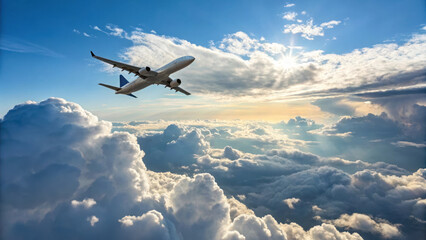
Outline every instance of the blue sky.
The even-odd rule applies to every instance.
[[[4,1],[2,8],[2,64],[0,76],[7,85],[0,90],[2,105],[0,111],[3,116],[12,105],[28,100],[40,101],[50,96],[56,96],[75,101],[111,120],[117,120],[105,113],[109,111],[103,104],[116,107],[125,106],[135,111],[147,101],[175,99],[182,100],[182,96],[165,96],[166,91],[152,87],[141,92],[137,101],[110,94],[108,90],[97,87],[98,82],[116,83],[118,73],[110,74],[100,71],[100,64],[90,58],[89,51],[93,49],[98,55],[126,62],[119,55],[135,44],[131,41],[102,33],[93,29],[95,25],[105,30],[107,25],[119,27],[130,33],[136,28],[141,28],[144,33],[154,30],[157,34],[181,39],[206,48],[210,47],[212,42],[218,43],[228,35],[241,31],[256,39],[265,38],[266,42],[278,43],[284,46],[301,46],[305,52],[317,50],[339,54],[349,53],[358,48],[371,47],[376,44],[392,42],[402,43],[410,39],[411,35],[420,31],[425,21],[424,1],[397,1],[297,1],[293,2],[273,1],[228,1],[210,2],[188,1],[179,2],[173,1],[128,1],[119,3],[115,1],[74,1],[70,3],[62,3],[55,1],[34,2],[30,1]],[[340,21],[334,28],[324,29],[324,36],[317,36],[311,41],[298,34],[283,33],[284,25],[296,23],[282,18],[287,12],[295,12],[303,25],[311,18],[315,26],[331,21]],[[192,99],[204,98],[203,94],[193,93]],[[204,79],[184,79],[183,88],[186,81],[200,82]],[[149,114],[142,113],[138,118],[150,118]],[[292,7],[283,7],[292,3]],[[86,38],[83,33],[90,34]],[[143,63],[151,66],[150,62]]]

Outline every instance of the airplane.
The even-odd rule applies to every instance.
[[[178,91],[186,95],[190,95],[190,93],[183,89],[178,86],[183,82],[179,79],[171,79],[169,75],[186,67],[192,63],[196,59],[191,56],[186,56],[178,58],[173,61],[154,71],[147,66],[142,68],[119,62],[118,62],[101,57],[97,56],[91,51],[91,55],[92,57],[121,69],[139,77],[130,83],[124,76],[120,75],[120,87],[111,86],[103,83],[99,83],[99,85],[106,87],[110,89],[115,90],[115,94],[122,94],[137,98],[133,93],[149,86],[153,84],[160,84],[165,85],[165,88],[169,87],[171,91],[172,90]]]

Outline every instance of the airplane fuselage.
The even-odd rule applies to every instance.
[[[156,76],[151,76],[144,79],[140,77],[133,81],[125,85],[115,92],[117,94],[130,94],[134,92],[144,88],[152,84],[156,84],[165,83],[169,82],[171,80],[169,75],[186,67],[192,63],[196,59],[191,56],[185,56],[177,59],[154,71],[158,73]]]

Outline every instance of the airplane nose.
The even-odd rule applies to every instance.
[[[190,60],[191,64],[195,59],[195,58],[191,56],[188,56],[188,60]]]

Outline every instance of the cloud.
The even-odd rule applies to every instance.
[[[51,98],[40,103],[30,102],[14,106],[0,122],[1,200],[2,237],[7,239],[32,238],[55,239],[69,238],[82,239],[105,238],[124,239],[195,239],[323,239],[327,237],[346,239],[362,239],[358,233],[339,231],[340,225],[333,220],[343,219],[342,228],[346,228],[354,214],[368,215],[384,232],[391,233],[394,225],[405,238],[416,238],[420,234],[426,195],[425,168],[409,173],[387,163],[371,163],[323,157],[296,149],[297,144],[309,146],[307,142],[275,141],[286,136],[266,123],[254,123],[207,121],[193,121],[174,123],[163,121],[134,124],[121,124],[120,128],[131,128],[137,130],[138,137],[125,132],[112,131],[112,124],[99,119],[76,104],[57,98]],[[285,126],[312,131],[322,127],[311,120],[298,117]],[[265,147],[257,154],[246,152],[233,144],[246,142]],[[349,173],[335,167],[350,166],[364,169]],[[298,198],[297,207],[290,209],[282,201],[286,199],[293,204]],[[377,231],[366,231],[366,237],[382,235]],[[382,173],[378,169],[398,172],[398,176]],[[150,167],[157,167],[159,172],[147,170],[143,161]],[[360,134],[353,135],[360,138],[366,134],[359,129]],[[323,223],[320,219],[333,219],[329,222]],[[274,146],[280,146],[280,149],[268,149]],[[349,228],[357,231],[356,224]],[[361,120],[376,121],[367,117]],[[155,160],[163,161],[156,165]],[[365,231],[358,227],[363,235]]]
[[[426,129],[424,127],[424,123],[426,120],[426,108],[423,103],[426,102],[426,95],[423,87],[411,87],[409,88],[401,88],[382,91],[375,91],[358,94],[361,98],[368,100],[377,105],[381,106],[390,118],[404,125],[406,134],[408,136],[407,140],[420,143],[424,141]],[[419,77],[423,80],[424,77]]]
[[[392,144],[396,145],[394,146],[403,147],[408,147],[425,148],[426,146],[426,144],[422,144],[410,142],[404,141],[398,141]]]
[[[0,149],[1,165],[2,221],[5,225],[5,235],[9,238],[27,238],[26,234],[36,237],[45,238],[46,234],[56,232],[51,238],[61,238],[62,234],[83,238],[80,234],[86,234],[85,238],[90,238],[90,230],[85,227],[95,227],[101,231],[105,229],[111,219],[124,210],[115,205],[118,200],[132,204],[148,194],[149,187],[144,165],[141,159],[144,153],[139,150],[135,136],[125,133],[111,133],[111,124],[100,120],[76,104],[55,97],[38,103],[30,102],[16,106],[5,115],[1,122],[1,142]],[[81,232],[77,233],[69,228],[79,228]],[[29,230],[21,232],[16,226]],[[106,212],[112,209],[116,209],[109,214]],[[86,224],[88,217],[90,224]]]
[[[253,208],[259,203],[271,210],[276,219],[280,219],[279,212],[287,217],[291,217],[296,222],[307,222],[307,214],[315,217],[319,214],[328,218],[338,217],[345,213],[352,217],[351,213],[357,213],[366,215],[379,216],[387,221],[375,220],[378,226],[383,226],[380,231],[385,236],[399,233],[395,227],[400,223],[406,228],[410,226],[411,230],[405,230],[413,236],[420,233],[413,229],[417,224],[413,223],[411,217],[412,212],[416,210],[417,199],[424,199],[426,193],[424,173],[424,168],[410,175],[397,176],[391,175],[384,175],[371,170],[363,170],[350,175],[338,170],[328,167],[321,167],[316,169],[310,169],[281,177],[275,182],[262,187],[262,191],[250,195],[245,202]],[[300,199],[299,206],[290,212],[281,207],[283,199],[291,197]],[[306,206],[315,206],[323,210],[311,212]],[[343,226],[343,223],[332,222],[337,226]],[[354,219],[349,218],[355,222],[356,214]],[[305,217],[298,218],[301,215]],[[362,228],[358,226],[358,230]]]
[[[6,51],[21,53],[33,53],[56,58],[62,57],[64,56],[50,49],[40,45],[20,39],[11,36],[3,35],[0,42],[0,49]]]
[[[152,210],[140,216],[126,216],[119,220],[118,221],[123,225],[125,233],[123,237],[125,236],[131,239],[136,239],[142,237],[146,239],[178,239],[176,231],[172,223],[166,220],[161,213],[155,210]]]
[[[215,239],[219,237],[225,230],[225,226],[230,223],[229,206],[223,192],[216,183],[211,175],[207,174],[200,174],[191,179],[183,179],[175,186],[170,195],[171,202],[170,203],[173,209],[173,212],[178,222],[178,227],[185,238],[198,239],[202,238]]]
[[[283,202],[287,204],[290,209],[294,209],[294,204],[298,203],[299,201],[300,203],[300,199],[296,198],[286,198],[288,199],[284,199]]]
[[[382,162],[371,163],[359,160],[351,161],[335,157],[321,157],[311,153],[289,148],[270,150],[261,154],[249,154],[231,147],[232,143],[226,142],[224,149],[212,149],[211,144],[204,145],[203,152],[193,155],[194,162],[179,161],[184,168],[165,168],[160,171],[171,171],[189,174],[193,172],[207,172],[213,175],[220,186],[229,194],[237,197],[258,216],[270,214],[280,221],[289,218],[303,225],[315,224],[314,220],[305,220],[311,219],[319,214],[331,217],[338,217],[343,213],[365,209],[364,214],[374,213],[391,218],[390,213],[384,209],[377,211],[378,207],[365,208],[366,204],[358,204],[352,201],[350,196],[363,196],[367,193],[361,193],[353,187],[352,179],[366,169],[371,172],[380,176],[395,175],[402,177],[410,175],[409,171],[394,165]],[[216,122],[210,126],[209,121],[199,121],[178,127],[171,125],[177,133],[173,139],[177,139],[194,130],[194,126],[199,129],[201,139],[210,143],[222,138],[221,134],[230,138],[237,138],[239,144],[243,143],[245,137],[252,134],[253,139],[257,134],[267,137],[269,132],[265,126],[261,128],[252,123],[250,128],[239,123],[238,127]],[[389,125],[395,128],[393,120],[369,115],[353,119],[343,125],[351,126],[351,131],[355,133],[351,138],[355,141],[365,142],[365,138],[369,138],[374,135],[374,127],[370,129],[362,124],[380,125],[379,126]],[[406,224],[410,225],[411,213],[415,207],[414,199],[423,195],[417,192],[411,199],[412,203],[404,206],[403,199],[388,202],[391,209],[399,209],[400,217]],[[324,127],[308,119],[297,117],[284,126],[289,129],[294,128],[301,132],[317,130]],[[232,197],[228,202],[231,206],[231,220],[235,219],[242,214],[251,214]],[[298,207],[290,210],[282,205],[283,199],[291,200],[299,198]],[[343,131],[342,119],[336,125],[335,130]],[[393,140],[401,133],[397,131],[394,135],[383,135]],[[221,132],[216,129],[232,129],[232,131]],[[159,142],[151,142],[152,145],[160,146]],[[356,172],[352,175],[341,170]],[[150,122],[142,128],[150,128]],[[240,235],[228,233],[234,238]],[[386,189],[392,190],[383,185],[380,189]],[[339,198],[347,194],[349,198]],[[382,132],[381,128],[377,128],[378,133]],[[395,149],[394,145],[388,144],[391,148]],[[283,182],[277,180],[289,178]],[[371,199],[370,202],[382,202]],[[174,158],[163,155],[163,158]],[[283,188],[287,183],[289,188]],[[393,221],[399,221],[393,216]],[[283,146],[281,142],[276,146]],[[263,141],[269,141],[266,137]],[[350,140],[347,144],[351,146]]]
[[[400,237],[401,233],[396,225],[390,224],[386,220],[380,219],[373,220],[369,215],[355,213],[351,215],[345,214],[341,215],[337,220],[326,221],[332,223],[336,226],[349,228],[362,231],[375,233],[379,233],[384,238],[391,238]]]
[[[254,215],[254,213],[251,209],[247,208],[244,204],[237,200],[233,197],[232,197],[228,199],[228,201],[230,208],[230,216],[232,221],[237,217],[240,215],[244,214],[247,215]],[[240,194],[240,198],[241,200],[241,196]]]
[[[91,198],[88,198],[81,201],[73,200],[72,199],[71,204],[74,207],[84,206],[82,207],[86,208],[90,208],[96,204],[96,201],[95,200]]]
[[[234,220],[229,229],[231,231],[236,231],[245,237],[246,240],[265,239],[286,239],[285,235],[278,225],[276,221],[272,216],[268,215],[262,218],[257,217],[252,215],[240,215]]]
[[[86,37],[93,37],[93,36],[85,32],[80,32],[79,30],[75,29],[73,29],[73,32],[79,35],[81,34]],[[99,30],[101,29],[97,28],[95,30],[99,29]]]
[[[308,40],[313,40],[315,36],[324,36],[324,29],[329,29],[333,28],[342,22],[334,20],[327,22],[322,23],[319,25],[314,25],[313,23],[313,19],[309,19],[305,24],[288,24],[284,25],[284,29],[283,32],[286,33],[298,34],[301,33],[301,36]],[[297,16],[295,15],[292,15],[288,16],[287,20],[293,20]]]
[[[344,99],[340,98],[329,98],[325,99],[319,99],[311,103],[312,104],[316,106],[320,107],[321,111],[328,112],[341,116],[352,116],[355,112],[355,111],[354,107],[342,101]]]
[[[122,38],[127,37],[127,33],[124,31],[125,30],[116,26],[110,25],[106,25],[106,29],[110,31],[108,34],[114,36],[116,36]]]
[[[178,167],[185,165],[189,165],[196,162],[194,154],[203,154],[209,146],[209,143],[205,141],[204,137],[198,129],[190,130],[185,129],[173,124],[167,127],[162,134],[155,134],[151,136],[147,136],[138,138],[138,141],[146,155],[144,159],[147,166],[152,170],[163,170]]]
[[[92,216],[87,219],[90,223],[90,224],[92,227],[95,226],[96,223],[100,221],[99,220],[96,216]]]
[[[401,134],[402,134],[402,126],[388,117],[385,113],[384,113],[379,116],[373,114],[369,114],[365,116],[361,117],[348,117],[342,118],[339,122],[334,125],[333,130],[329,133],[349,133],[351,136],[367,138],[368,139],[381,139],[392,138]]]
[[[334,225],[330,224],[324,224],[312,227],[309,231],[304,231],[302,227],[295,223],[291,223],[289,224],[282,224],[281,227],[286,233],[288,239],[294,240],[315,239],[336,239],[359,240],[364,239],[357,233],[339,232]]]
[[[410,88],[394,89],[388,90],[374,91],[362,93],[354,94],[357,96],[371,98],[391,97],[396,96],[402,95],[421,94],[426,94],[426,87],[413,87],[415,88]]]
[[[296,20],[296,16],[299,15],[295,12],[287,12],[283,15],[283,19],[285,19],[289,21],[294,21]]]
[[[287,8],[295,6],[295,4],[293,3],[288,3],[283,7]]]
[[[324,28],[333,28],[341,23],[341,21],[332,20],[328,22],[321,23],[320,26]]]
[[[130,64],[140,66],[160,67],[165,63],[183,55],[190,55],[195,56],[197,60],[189,67],[176,74],[184,81],[185,87],[199,95],[216,98],[225,101],[233,100],[256,102],[261,101],[327,97],[340,97],[363,92],[380,90],[385,87],[389,89],[412,86],[421,83],[424,79],[424,53],[417,50],[424,48],[425,42],[424,34],[413,34],[409,40],[399,45],[394,43],[382,44],[355,50],[344,54],[326,54],[319,50],[313,51],[293,50],[290,56],[290,47],[277,43],[263,41],[242,32],[227,35],[220,41],[209,47],[203,47],[182,39],[147,33],[136,30],[130,33],[112,28],[106,34],[118,35],[133,42],[134,46],[127,48],[123,56]],[[314,26],[312,19],[305,23],[288,25],[285,31],[295,33],[300,33],[309,38],[324,35],[324,29],[331,29],[340,23],[334,20]],[[203,79],[203,81],[190,81],[190,79]],[[361,62],[363,67],[361,72],[359,68]]]

